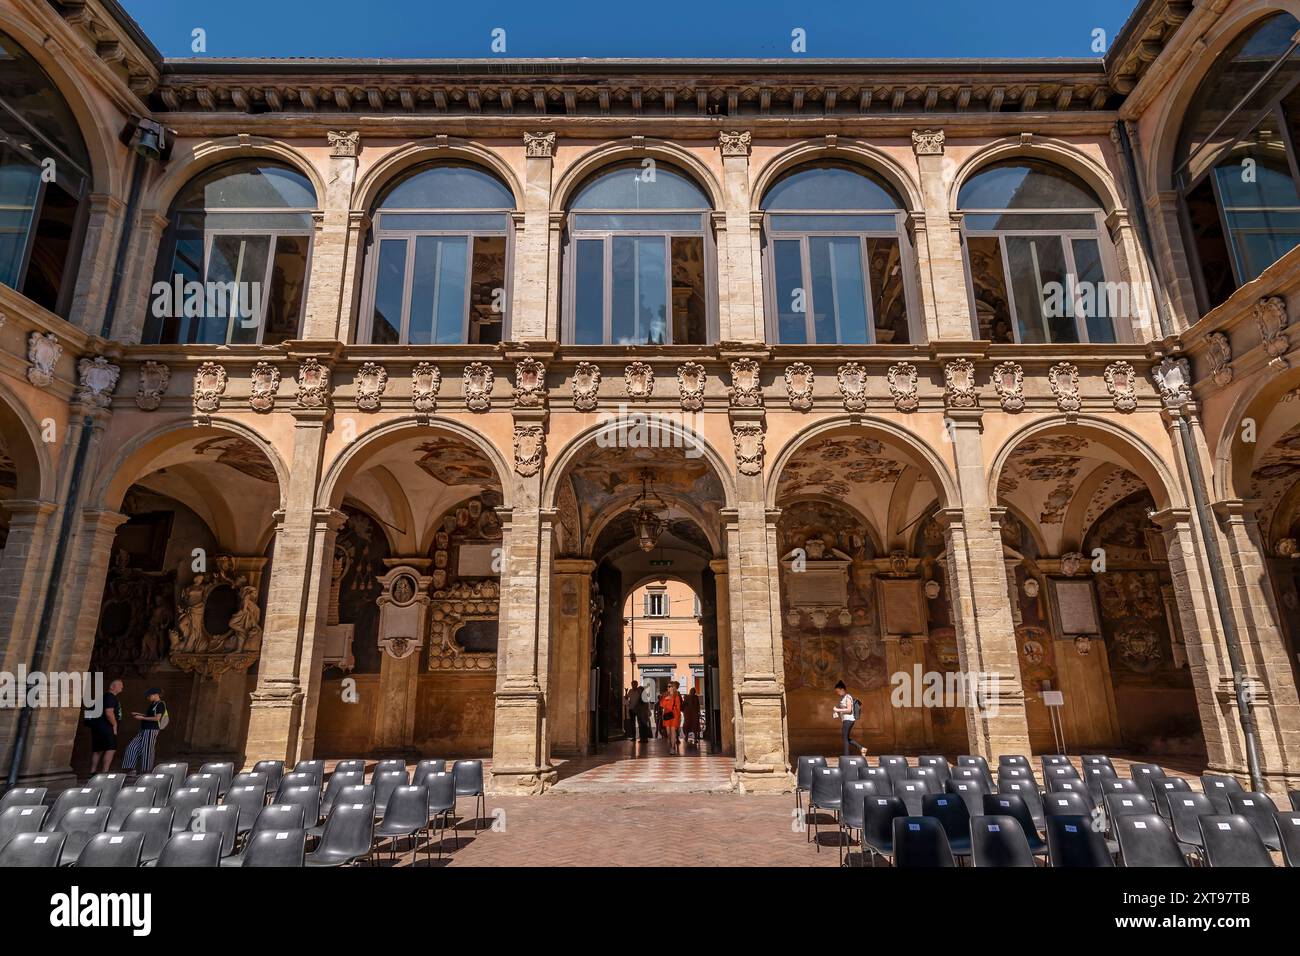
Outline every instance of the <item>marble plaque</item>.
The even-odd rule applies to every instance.
[[[882,620],[882,633],[891,636],[923,636],[927,634],[926,619],[926,609],[922,588],[922,582],[918,579],[897,579],[877,578],[878,597]]]
[[[1069,580],[1053,579],[1062,634],[1068,635],[1099,634],[1099,628],[1091,581],[1084,580]]]
[[[459,562],[457,572],[460,577],[494,577],[499,575],[498,553],[500,548],[500,544],[462,544],[459,549]]]

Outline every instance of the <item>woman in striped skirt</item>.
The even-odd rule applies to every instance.
[[[133,717],[140,721],[141,729],[128,745],[124,757],[124,770],[147,774],[152,770],[155,760],[155,748],[158,735],[167,725],[169,718],[166,704],[161,699],[161,691],[157,688],[150,688],[147,693],[148,707],[145,713],[132,713]]]

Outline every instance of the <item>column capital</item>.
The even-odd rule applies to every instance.
[[[83,524],[91,526],[94,532],[113,531],[129,519],[127,515],[111,510],[86,508],[81,511]]]
[[[556,558],[553,562],[554,573],[561,574],[590,575],[596,568],[596,562],[585,558]]]
[[[1167,534],[1175,530],[1177,526],[1190,524],[1191,518],[1191,509],[1170,507],[1154,513],[1150,515],[1150,520],[1159,527],[1162,532]]]
[[[552,159],[557,137],[555,131],[549,132],[533,133],[523,132],[523,140],[525,148],[525,155],[527,159]]]
[[[729,558],[714,558],[709,563],[709,568],[714,573],[715,577],[728,575],[729,571]]]
[[[1258,499],[1242,499],[1238,498],[1221,500],[1212,504],[1211,509],[1220,521],[1225,524],[1233,521],[1248,524],[1257,523],[1256,512],[1264,503]]]
[[[752,140],[752,133],[747,130],[742,131],[720,131],[719,136],[719,147],[723,157],[749,157]]]
[[[22,517],[33,521],[40,518],[46,517],[56,511],[58,507],[57,502],[40,499],[27,499],[14,498],[0,500],[0,504],[15,518]]]

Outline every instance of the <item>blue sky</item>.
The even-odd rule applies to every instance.
[[[206,56],[249,56],[436,57],[784,57],[793,56],[791,32],[805,30],[807,57],[1091,57],[1095,29],[1104,30],[1107,45],[1113,40],[1137,0],[828,0],[801,3],[743,0],[515,0],[511,2],[420,0],[121,0],[165,57],[191,57],[192,30],[206,30]],[[492,32],[505,30],[505,54],[492,52]]]

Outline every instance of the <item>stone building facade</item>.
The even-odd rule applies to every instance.
[[[1300,647],[1300,340],[1288,322],[1300,308],[1295,75],[1296,0],[1142,0],[1104,60],[965,63],[840,61],[448,62],[165,60],[110,0],[0,0],[0,158],[11,177],[0,290],[0,647],[4,670],[95,671],[165,688],[175,718],[163,751],[284,759],[383,752],[488,756],[495,791],[541,793],[555,777],[552,757],[584,751],[613,731],[626,592],[665,561],[700,594],[706,665],[717,674],[720,740],[743,791],[788,789],[791,756],[837,746],[825,699],[840,676],[864,699],[863,738],[874,750],[996,754],[1054,751],[1047,691],[1059,691],[1067,747],[1198,755],[1215,771],[1257,772],[1270,791],[1300,785],[1296,650]],[[67,706],[0,712],[0,766],[21,781],[70,779],[81,713]],[[905,680],[938,673],[976,679],[975,694],[894,701]]]

